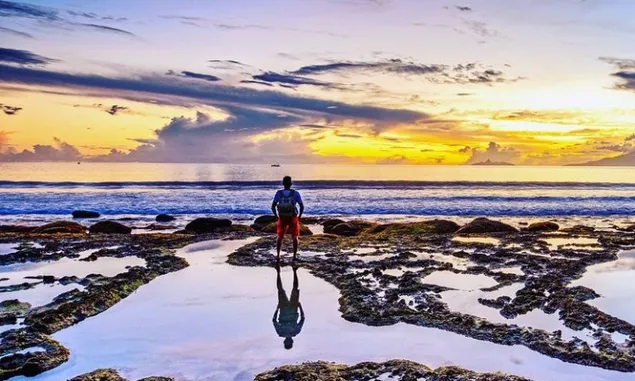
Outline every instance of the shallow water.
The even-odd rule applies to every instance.
[[[381,361],[398,358],[416,361],[432,366],[456,365],[477,371],[501,371],[530,377],[537,381],[624,381],[632,379],[632,375],[569,364],[539,354],[521,346],[507,347],[468,338],[444,331],[402,324],[386,327],[372,327],[343,321],[338,310],[339,291],[331,285],[302,270],[298,271],[301,291],[300,300],[306,312],[306,322],[291,351],[285,350],[272,325],[272,316],[277,304],[276,271],[269,268],[236,268],[224,263],[226,255],[246,241],[231,242],[206,242],[189,246],[178,253],[190,261],[191,267],[158,278],[102,314],[57,333],[53,336],[71,350],[71,360],[57,369],[28,380],[39,381],[56,381],[99,368],[114,367],[127,377],[134,379],[152,375],[175,375],[178,380],[199,381],[207,380],[232,381],[252,380],[254,374],[279,365],[321,360],[352,364],[364,361]],[[291,284],[291,270],[283,267],[283,282],[289,294]]]
[[[594,289],[601,297],[587,302],[607,313],[627,321],[634,325],[635,323],[635,291],[635,250],[625,250],[618,254],[619,260],[588,267],[586,272],[581,279],[573,282],[572,285],[581,285]]]
[[[0,243],[0,255],[4,255],[13,253],[15,250],[15,249],[19,247],[19,244],[11,243]]]
[[[458,274],[448,271],[436,271],[431,274],[421,279],[421,283],[432,284],[462,290],[470,291],[485,288],[496,286],[499,282],[487,276],[481,274],[477,275],[469,274]]]

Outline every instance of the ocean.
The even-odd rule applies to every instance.
[[[571,217],[632,216],[635,212],[635,170],[627,167],[536,167],[349,165],[282,165],[276,168],[269,165],[110,163],[109,163],[2,163],[0,167],[0,220],[4,223],[19,221],[34,222],[69,216],[76,209],[96,210],[106,217],[129,217],[150,218],[161,212],[179,215],[211,215],[244,219],[269,212],[272,198],[284,175],[291,175],[306,204],[307,215],[397,217],[446,216]]]

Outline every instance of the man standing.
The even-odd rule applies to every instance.
[[[291,188],[292,184],[292,180],[290,176],[285,176],[282,182],[284,189],[276,192],[272,205],[272,212],[277,218],[277,258],[279,261],[283,239],[286,234],[290,234],[293,239],[293,259],[297,259],[298,244],[299,242],[298,237],[300,234],[300,219],[304,211],[304,207],[300,193]]]

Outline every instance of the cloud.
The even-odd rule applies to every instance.
[[[19,111],[23,109],[22,107],[19,107],[2,104],[0,102],[0,111],[1,109],[4,113],[5,114],[11,116],[16,115]]]
[[[174,78],[168,81],[165,76],[148,75],[131,78],[117,78],[94,75],[68,73],[21,67],[16,67],[0,64],[0,83],[11,83],[66,88],[81,93],[118,95],[118,97],[127,96],[123,92],[152,94],[158,96],[190,98],[204,104],[220,106],[227,105],[243,105],[241,107],[266,108],[283,112],[301,114],[309,117],[326,116],[343,119],[358,119],[381,123],[412,123],[419,120],[430,118],[428,114],[410,110],[350,104],[292,95],[273,91],[257,90],[249,88],[229,86],[210,83],[200,86]]]
[[[406,156],[400,155],[395,155],[393,156],[376,160],[376,164],[385,165],[399,165],[410,164],[411,162]]]
[[[474,164],[488,161],[495,162],[512,162],[520,156],[520,154],[515,148],[504,148],[500,145],[494,142],[490,142],[485,150],[482,150],[478,148],[471,148],[471,157],[467,160],[465,164]],[[470,147],[465,147],[462,151],[468,152],[464,149]]]
[[[203,80],[211,82],[215,82],[223,80],[222,79],[218,77],[211,75],[199,73],[188,71],[182,71],[181,74],[178,74],[172,70],[170,70],[165,74],[167,75],[174,76],[178,76],[186,78],[190,78]]]
[[[241,80],[240,83],[251,84],[261,85],[269,87],[273,87],[274,85],[270,83],[266,82],[250,80]]]
[[[502,71],[485,67],[479,64],[473,63],[458,64],[453,66],[440,64],[426,64],[398,59],[387,59],[389,60],[360,62],[346,61],[304,66],[288,74],[295,75],[317,75],[331,73],[339,74],[356,73],[364,74],[371,72],[397,75],[414,76],[421,76],[434,83],[441,84],[486,84],[515,82],[524,78],[507,78]]]
[[[463,12],[472,12],[473,10],[472,8],[468,6],[464,6],[456,5],[455,8],[460,11]]]
[[[0,62],[16,64],[25,65],[46,65],[53,62],[56,62],[57,60],[35,54],[29,51],[4,48],[0,48]]]
[[[7,1],[0,0],[0,17],[14,17],[23,18],[42,19],[52,21],[60,20],[57,10],[50,8],[33,5],[19,2]]]
[[[333,83],[320,81],[305,77],[290,75],[281,74],[273,72],[266,72],[262,74],[254,75],[252,78],[257,81],[269,83],[275,83],[292,86],[293,87],[303,85],[308,85],[321,87],[334,88],[340,88],[339,85]]]
[[[0,32],[1,32],[9,34],[30,39],[34,39],[34,36],[28,33],[8,28],[0,26]]]
[[[485,22],[473,20],[464,20],[463,23],[468,29],[468,30],[477,35],[484,38],[497,37],[499,34],[499,32],[489,27]]]
[[[89,23],[73,23],[73,25],[84,27],[99,31],[112,33],[130,36],[136,36],[134,33],[121,29],[107,26]]]
[[[119,111],[123,111],[128,109],[127,107],[115,105],[113,105],[108,109],[104,111],[113,116],[116,115]]]
[[[28,162],[51,161],[76,161],[82,158],[80,151],[74,146],[67,143],[57,138],[54,138],[54,145],[46,145],[38,144],[33,146],[31,150],[26,149],[20,152],[16,152],[12,150],[2,153],[0,153],[0,161],[5,162]]]
[[[631,91],[635,91],[635,60],[631,59],[622,59],[611,57],[599,57],[600,60],[610,64],[614,65],[618,71],[611,74],[614,77],[619,79],[620,81],[614,85],[615,89]]]
[[[626,142],[635,141],[635,134],[633,134],[625,138],[625,140]]]
[[[105,16],[101,16],[95,13],[91,12],[80,12],[69,10],[65,11],[70,15],[75,17],[88,19],[93,20],[115,21],[120,22],[127,21],[128,19],[124,17]]]

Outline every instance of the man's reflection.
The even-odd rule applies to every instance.
[[[273,323],[276,331],[279,336],[284,338],[284,345],[285,349],[291,349],[293,346],[293,338],[301,332],[305,319],[304,311],[299,300],[299,284],[297,272],[297,267],[293,265],[293,288],[291,294],[291,298],[289,299],[283,287],[279,265],[276,266],[277,276],[278,304],[273,316]]]

